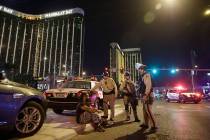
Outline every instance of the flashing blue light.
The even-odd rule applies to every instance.
[[[210,76],[210,73],[207,73],[207,76]]]

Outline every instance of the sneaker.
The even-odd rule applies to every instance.
[[[137,117],[134,122],[140,122],[140,121]]]
[[[146,129],[149,128],[148,125],[142,124],[139,126]]]
[[[159,128],[155,127],[152,127],[151,126],[150,131],[155,131]]]

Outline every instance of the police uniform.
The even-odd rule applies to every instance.
[[[126,117],[126,121],[129,121],[130,119],[129,104],[131,105],[133,112],[136,123],[137,122],[141,121],[138,118],[137,113],[137,109],[138,101],[136,95],[135,85],[134,82],[129,79],[130,80],[127,80],[123,81],[121,85],[120,86],[120,91],[124,92],[123,93],[123,98],[125,107]],[[128,76],[130,76],[129,74]]]
[[[153,91],[151,75],[145,71],[141,74],[141,77],[138,82],[140,89],[140,94],[142,94],[143,99],[142,104],[143,102],[143,110],[144,124],[141,125],[141,127],[149,128],[148,127],[150,121],[151,123],[151,127],[152,125],[151,129],[154,130],[157,128],[156,125],[156,124],[153,113],[152,112],[152,106],[154,99],[153,95]],[[137,63],[136,68],[136,69],[140,69],[141,67],[145,67],[145,65]]]
[[[102,80],[91,89],[91,91],[93,91],[99,88],[102,88],[103,90],[103,101],[104,113],[104,117],[107,118],[108,118],[108,110],[109,106],[107,105],[110,105],[111,112],[110,119],[111,120],[115,119],[114,118],[115,111],[114,107],[115,103],[115,97],[117,97],[118,91],[117,92],[117,87],[115,82],[112,78],[108,77],[107,78]]]

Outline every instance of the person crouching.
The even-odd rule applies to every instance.
[[[99,110],[90,107],[89,95],[86,93],[82,93],[80,100],[80,101],[77,106],[76,111],[76,119],[77,123],[82,124],[86,124],[90,123],[93,127],[96,130],[94,131],[103,132],[105,131],[103,127],[101,125],[102,121],[99,115],[95,113],[99,112]]]

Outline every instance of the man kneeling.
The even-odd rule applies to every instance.
[[[93,127],[96,130],[94,131],[103,132],[105,131],[103,127],[101,126],[102,120],[101,120],[99,115],[95,113],[99,112],[100,111],[94,108],[91,108],[90,105],[89,95],[86,93],[82,93],[79,104],[77,105],[76,114],[76,119],[77,123],[82,124],[86,124],[90,123]]]

